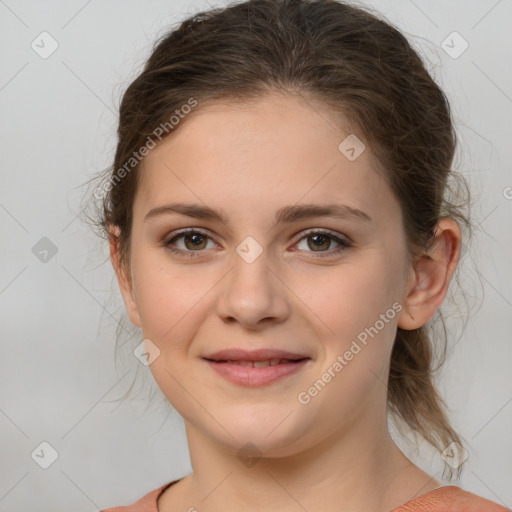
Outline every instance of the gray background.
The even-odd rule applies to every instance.
[[[1,146],[0,232],[1,240],[0,295],[1,356],[0,371],[0,511],[91,511],[104,507],[130,503],[156,487],[191,471],[182,419],[165,404],[148,372],[130,353],[141,340],[137,332],[120,353],[120,365],[114,360],[115,329],[124,311],[109,262],[107,248],[78,217],[86,179],[110,164],[115,146],[116,110],[121,94],[141,68],[155,38],[174,23],[195,11],[227,2],[92,0],[68,1],[0,0],[0,78]],[[438,382],[455,426],[469,445],[469,457],[461,481],[453,483],[512,508],[512,405],[511,358],[512,274],[510,270],[512,197],[511,150],[512,88],[511,77],[512,1],[403,0],[369,2],[403,30],[428,61],[431,69],[451,100],[460,140],[455,166],[467,176],[474,194],[475,239],[461,266],[461,278],[469,299],[470,311],[468,325],[453,320],[449,358]],[[405,441],[399,441],[408,455],[440,479],[441,456],[423,444],[418,451]],[[469,43],[469,48],[456,59],[445,53],[440,44],[455,30]],[[60,46],[45,60],[30,45],[44,31],[48,31]],[[46,440],[59,455],[49,469],[42,469],[31,455]],[[132,400],[119,401],[137,375]],[[50,246],[41,238],[47,237],[59,252],[41,253]],[[457,308],[445,307],[452,320],[458,315]],[[133,332],[125,322],[122,332]],[[459,295],[458,304],[467,309]]]

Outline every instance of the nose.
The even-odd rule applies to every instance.
[[[233,256],[233,266],[223,283],[217,303],[217,312],[224,322],[229,323],[237,322],[246,329],[253,330],[259,330],[272,323],[281,323],[287,319],[291,310],[286,286],[269,264],[268,251],[264,250],[254,261],[248,262],[236,252]]]

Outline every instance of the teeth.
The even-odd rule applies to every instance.
[[[270,361],[268,360],[266,361],[254,361],[253,364],[254,367],[266,367],[270,366]]]
[[[230,361],[230,363],[234,364],[238,364],[242,366],[251,366],[253,365],[252,361]]]
[[[261,361],[249,361],[235,360],[231,360],[225,361],[230,364],[234,364],[242,366],[263,367],[267,367],[290,362],[289,360],[285,359],[274,358],[269,360]]]

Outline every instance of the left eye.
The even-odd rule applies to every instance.
[[[322,253],[320,254],[315,254],[315,257],[331,256],[331,255],[339,253],[351,247],[352,243],[348,239],[339,237],[334,235],[329,232],[319,230],[317,231],[309,232],[299,241],[297,245],[299,249],[309,252]],[[338,248],[330,250],[322,250],[330,247],[332,242],[338,244]],[[307,249],[305,249],[299,245],[304,242]],[[311,252],[307,250],[312,248]]]

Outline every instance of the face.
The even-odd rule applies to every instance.
[[[250,104],[227,103],[198,107],[175,133],[150,152],[144,161],[143,178],[134,200],[131,248],[131,284],[120,285],[132,323],[141,326],[150,353],[156,346],[160,352],[149,368],[166,398],[195,430],[235,450],[251,441],[263,453],[279,457],[306,449],[326,439],[363,425],[379,425],[385,421],[387,378],[390,354],[408,283],[407,253],[400,206],[377,168],[369,146],[352,162],[338,147],[348,134],[336,126],[322,105],[275,93]],[[259,368],[243,362],[256,357],[259,349],[284,351],[288,354],[259,352],[260,358],[280,360],[280,364]],[[237,348],[250,354],[226,354],[215,357],[215,352]]]

